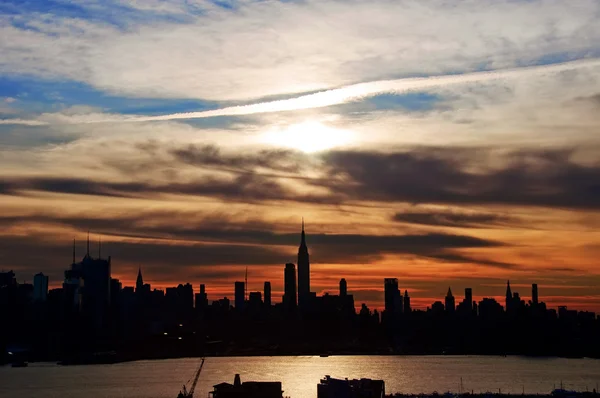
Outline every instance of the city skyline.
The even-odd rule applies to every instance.
[[[280,303],[286,307],[291,304],[286,304],[286,292],[290,289],[294,298],[292,307],[303,311],[300,302],[300,282],[302,272],[297,265],[302,262],[308,266],[308,248],[304,226],[304,219],[302,218],[300,241],[298,252],[298,264],[286,263],[281,283],[275,282],[275,286],[282,285],[282,290],[271,291],[271,281],[254,282],[263,286],[262,290],[250,288],[247,278],[247,266],[245,272],[244,281],[235,281],[234,286],[229,293],[223,290],[213,291],[213,296],[208,296],[211,289],[206,290],[206,283],[197,284],[182,280],[174,285],[190,285],[194,295],[200,294],[206,303],[217,302],[221,299],[229,299],[234,307],[243,307],[248,300],[250,294],[257,294],[268,298],[268,305]],[[354,309],[359,311],[365,303],[369,308],[391,312],[398,311],[394,309],[394,305],[398,306],[400,312],[415,310],[432,309],[434,304],[441,302],[438,298],[421,298],[416,300],[408,295],[408,287],[401,288],[397,278],[388,277],[383,279],[384,289],[381,290],[381,300],[373,301],[360,301],[360,296],[354,304]],[[526,295],[521,296],[515,291],[513,296],[510,285],[510,279],[506,281],[504,301],[498,296],[485,295],[473,296],[473,287],[465,287],[463,301],[469,303],[469,310],[473,309],[472,304],[484,299],[493,299],[503,305],[505,311],[509,311],[509,303],[521,300],[528,305],[537,305],[539,301],[538,283],[530,283],[531,293],[528,300]],[[70,282],[72,270],[66,270],[64,274],[64,279],[54,284],[49,284],[48,277],[41,272],[36,274],[33,280],[34,294],[34,302],[40,294],[45,298],[49,288],[65,289],[72,283],[79,287],[80,281]],[[80,262],[76,262],[76,240],[73,241],[73,259],[71,267],[88,262],[100,265],[104,263],[108,264],[110,273],[112,268],[110,264],[112,258],[108,255],[108,260],[101,258],[101,239],[98,239],[98,257],[94,258],[90,250],[90,235],[88,230],[86,245],[86,253]],[[303,276],[307,280],[304,310],[311,307],[309,302],[315,299],[313,295],[319,296],[328,295],[346,295],[341,292],[348,292],[347,280],[342,276],[339,280],[338,291],[330,290],[318,292],[312,292],[310,285],[310,268],[308,274]],[[121,287],[132,286],[137,294],[146,288],[149,294],[151,289],[164,291],[175,287],[145,283],[142,274],[142,267],[139,265],[135,284],[123,282],[120,278],[114,278]],[[450,285],[443,304],[445,308],[457,306]],[[38,292],[38,277],[46,287],[44,292]],[[557,303],[553,309],[563,306],[569,307],[564,303]],[[280,300],[271,300],[273,292],[275,297],[280,296]],[[513,287],[523,287],[527,286],[513,283]],[[575,306],[570,309],[580,310]],[[394,294],[399,295],[396,300]],[[289,281],[291,288],[287,287]],[[392,290],[388,292],[389,285]],[[349,291],[353,293],[352,286]]]
[[[0,4],[0,54],[0,267],[30,281],[41,270],[56,287],[71,256],[71,239],[76,238],[78,258],[84,253],[87,230],[92,231],[92,256],[101,237],[103,256],[112,255],[113,276],[133,287],[140,265],[146,281],[161,289],[182,283],[205,284],[208,296],[223,296],[248,273],[251,290],[260,290],[264,281],[271,281],[275,302],[283,292],[282,266],[296,263],[302,304],[309,284],[313,293],[335,292],[342,276],[358,302],[380,303],[383,278],[396,277],[417,309],[445,296],[450,285],[454,294],[471,286],[474,296],[503,298],[506,279],[516,291],[537,282],[546,304],[600,312],[600,29],[600,1],[533,0],[427,1],[400,0],[212,1],[6,1]],[[305,217],[309,254],[297,253],[301,217]]]

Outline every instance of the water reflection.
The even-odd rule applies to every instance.
[[[234,373],[240,373],[243,381],[281,381],[286,395],[292,398],[316,398],[316,384],[324,376],[356,378],[365,377],[385,380],[387,392],[406,392],[459,391],[462,376],[464,390],[513,392],[547,393],[562,381],[565,387],[582,390],[595,388],[600,378],[600,360],[584,359],[536,359],[516,357],[424,357],[358,356],[302,357],[253,357],[207,358],[195,395],[199,397],[206,397],[212,386],[221,382],[233,382]],[[8,398],[19,397],[110,398],[173,398],[181,387],[194,373],[201,359],[194,358],[160,361],[142,361],[112,365],[98,365],[67,367],[45,364],[31,364],[29,368],[17,369],[6,367],[0,368],[0,396]]]

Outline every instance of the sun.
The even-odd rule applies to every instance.
[[[306,121],[301,123],[293,124],[283,128],[276,128],[271,130],[264,135],[263,141],[269,144],[279,146],[296,149],[308,153],[321,151],[345,145],[352,141],[352,133],[347,130],[330,127],[316,121]]]

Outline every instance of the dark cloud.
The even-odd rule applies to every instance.
[[[223,153],[218,147],[211,145],[200,146],[192,144],[186,147],[170,149],[170,153],[178,160],[185,163],[200,166],[214,166],[227,169],[252,170],[259,168],[296,173],[300,172],[307,157],[300,152],[282,149],[263,150],[259,150],[255,152],[234,154],[232,153]]]
[[[600,106],[600,93],[591,96],[581,97],[576,98],[575,100],[578,101],[588,102],[593,104],[596,105]]]
[[[487,148],[414,148],[409,151],[391,153],[348,151],[333,151],[323,155],[329,179],[320,180],[319,184],[352,200],[395,202],[454,204],[490,204],[558,207],[565,208],[600,208],[600,163],[585,165],[572,161],[573,152],[568,150],[518,151],[505,153]]]
[[[0,194],[21,194],[27,190],[57,193],[122,197],[146,197],[164,194],[175,194],[213,197],[231,201],[251,203],[265,201],[294,201],[314,203],[339,203],[339,198],[335,195],[317,195],[298,193],[285,186],[279,180],[256,174],[249,173],[235,176],[222,178],[212,177],[184,182],[163,183],[143,182],[121,182],[99,181],[78,178],[42,177],[11,179],[0,182]]]
[[[415,211],[395,213],[392,220],[400,222],[423,225],[434,226],[458,227],[465,228],[475,228],[495,226],[504,226],[518,222],[512,217],[490,213],[470,213],[458,211],[425,210],[427,211]]]
[[[0,193],[16,193],[26,190],[108,196],[139,197],[173,194],[213,197],[232,202],[293,202],[323,204],[359,204],[363,202],[391,202],[463,205],[505,205],[587,209],[600,209],[600,163],[586,164],[574,162],[576,153],[571,150],[502,151],[491,148],[414,148],[388,153],[369,151],[331,151],[310,157],[291,151],[266,151],[248,155],[225,154],[213,147],[160,148],[155,146],[147,151],[167,151],[175,154],[169,166],[173,170],[182,165],[191,163],[204,167],[220,167],[221,171],[201,178],[191,179],[178,178],[162,182],[145,181],[139,178],[133,181],[117,182],[73,178],[45,177],[18,179],[6,179],[0,183]],[[310,170],[322,177],[313,179],[295,172],[310,164]],[[455,216],[448,216],[442,222],[459,223]],[[439,221],[439,217],[433,217],[432,222]],[[290,184],[291,179],[299,180]],[[288,175],[276,175],[283,172]]]

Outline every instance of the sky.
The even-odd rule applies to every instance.
[[[357,304],[383,307],[383,278],[395,276],[417,309],[444,297],[450,285],[459,302],[466,287],[472,287],[475,299],[504,296],[506,281],[528,301],[531,283],[539,283],[540,298],[549,305],[600,311],[600,2],[596,0],[430,0],[270,1],[238,0],[6,1],[0,5],[0,269],[15,271],[19,282],[30,281],[38,271],[49,275],[51,287],[59,287],[72,259],[73,238],[78,258],[83,257],[88,230],[94,257],[102,240],[102,257],[112,256],[112,276],[131,286],[141,266],[145,281],[158,289],[189,281],[198,292],[200,283],[206,284],[209,300],[233,296],[233,281],[243,279],[247,266],[250,291],[262,290],[263,281],[271,280],[275,303],[282,299],[284,263],[296,261],[301,221],[304,216],[311,263],[311,289],[319,294],[336,292],[343,276]]]

